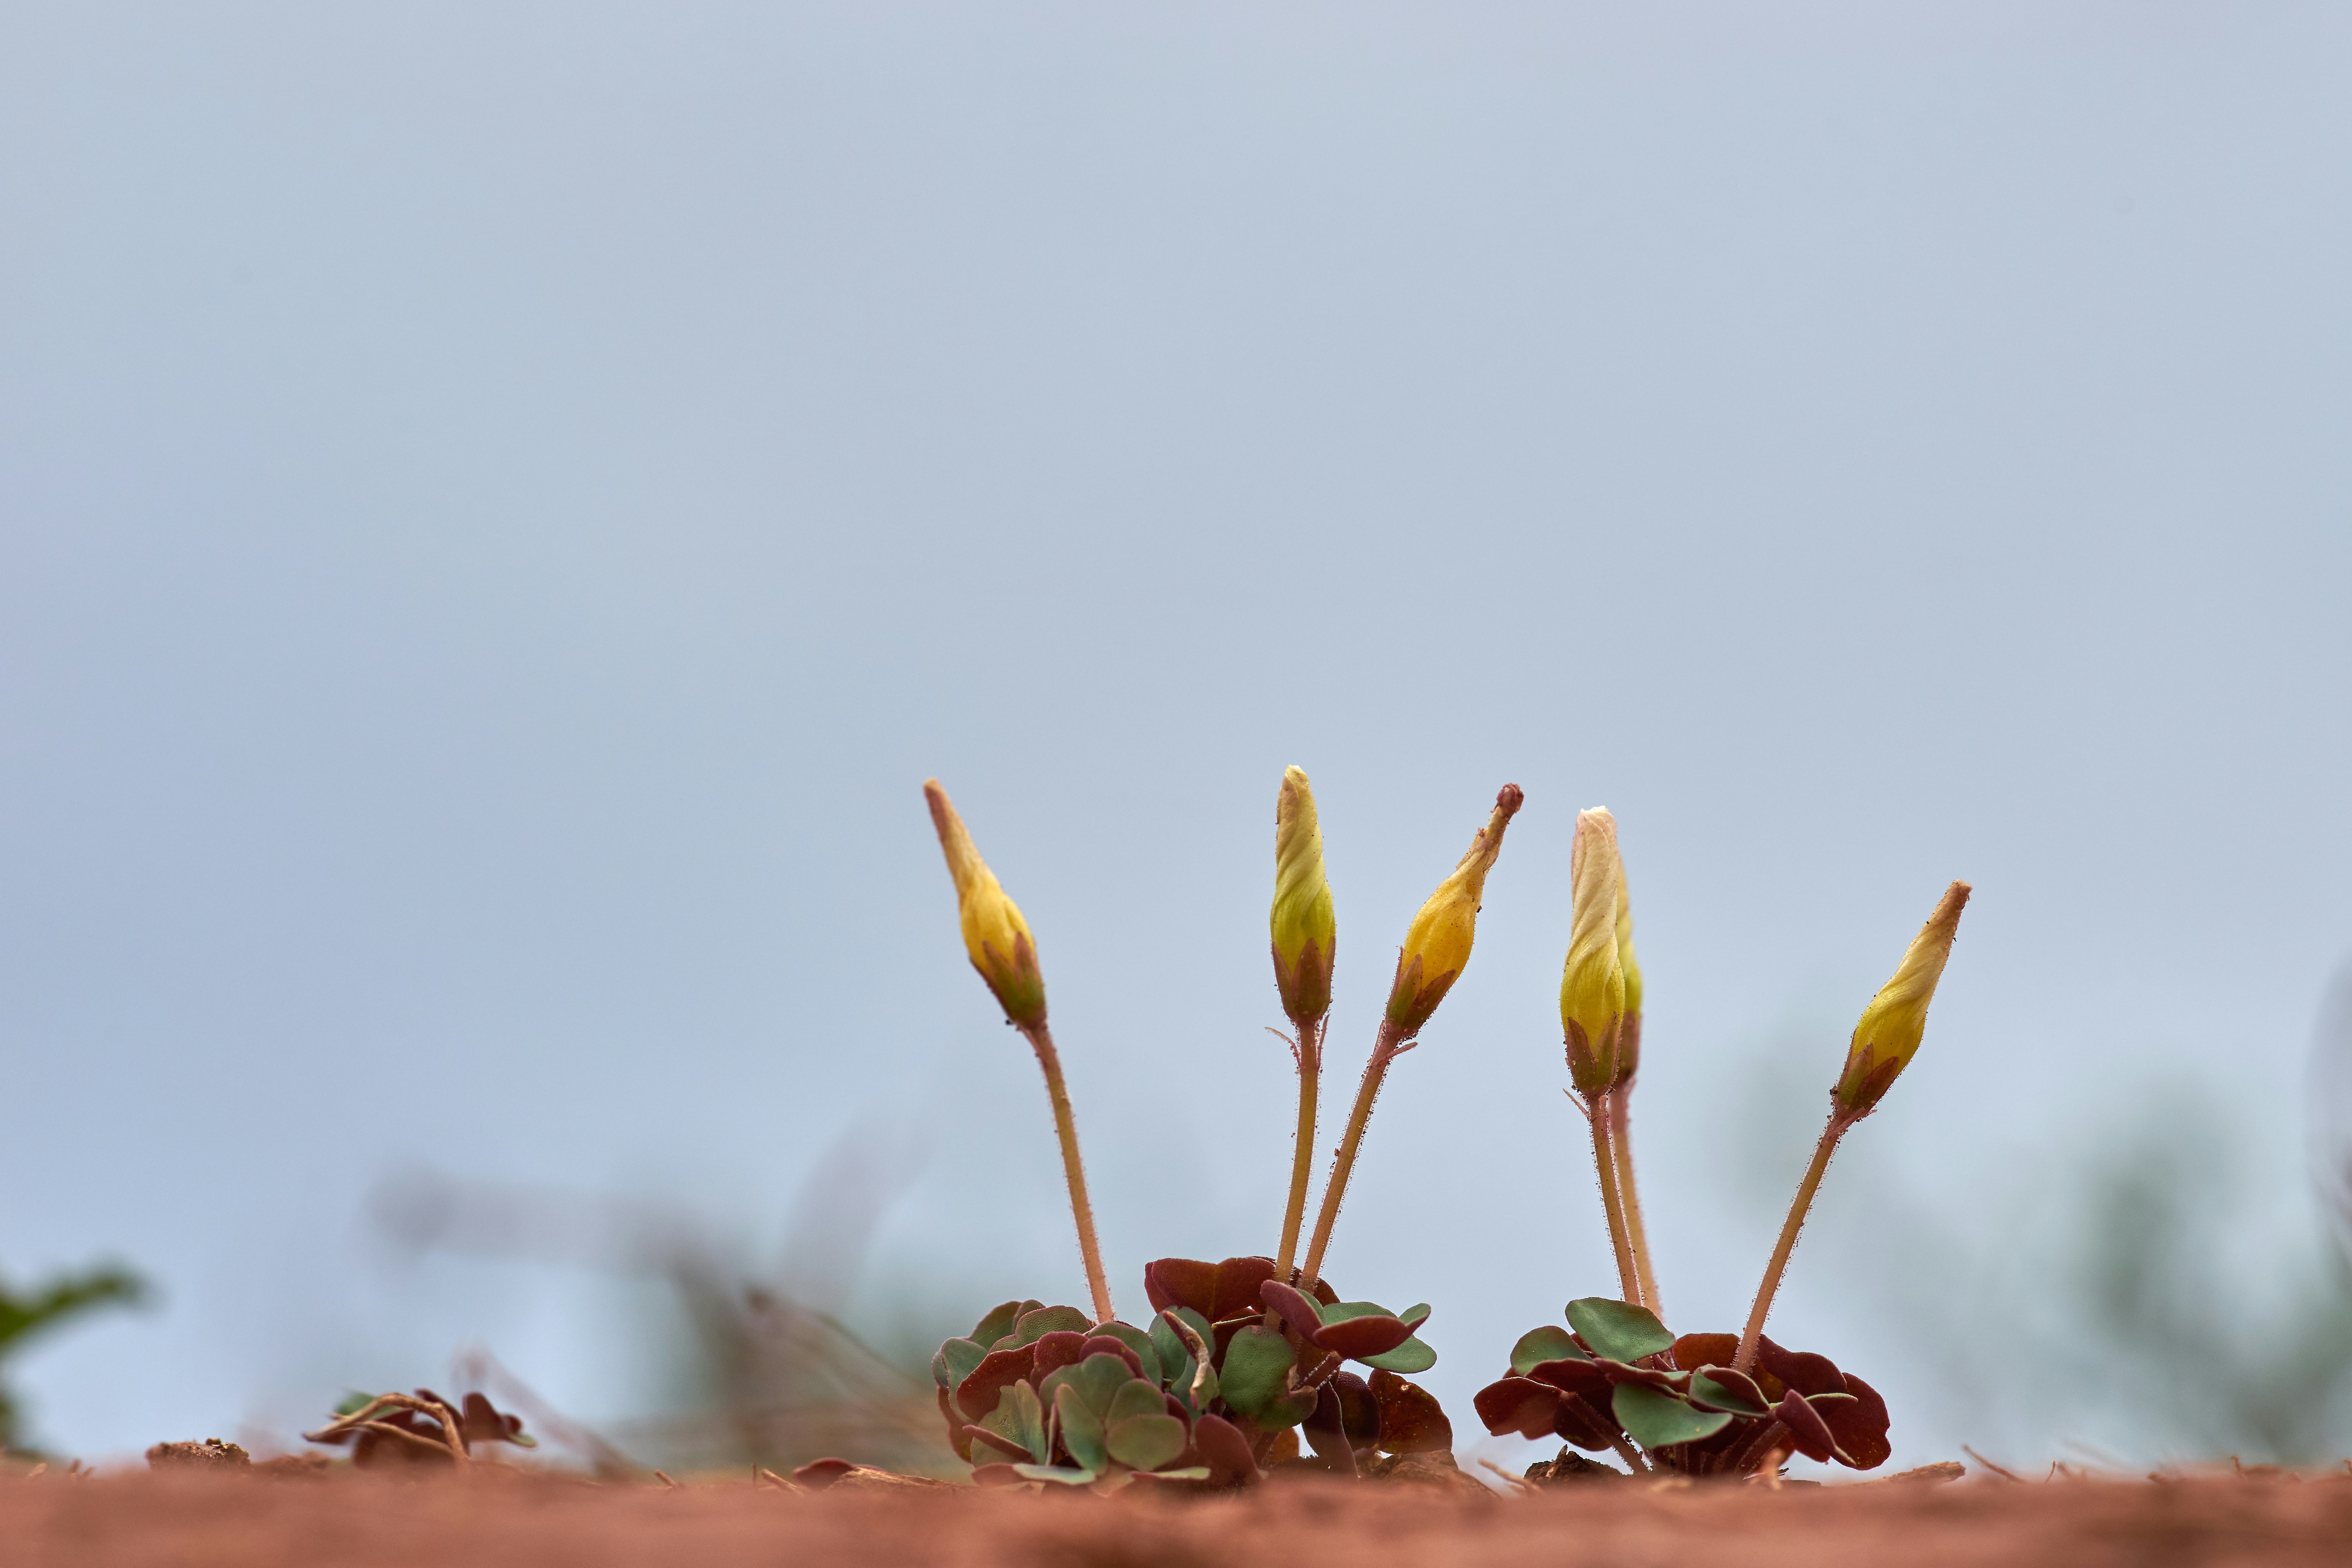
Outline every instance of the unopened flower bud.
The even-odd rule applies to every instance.
[[[1961,913],[1972,891],[1969,884],[1956,881],[1949,885],[1933,913],[1911,944],[1894,977],[1877,993],[1866,1007],[1853,1033],[1847,1060],[1832,1099],[1838,1113],[1852,1120],[1869,1114],[1921,1046],[1928,1007],[1952,947]]]
[[[1033,1027],[1044,1025],[1046,1015],[1045,990],[1033,940],[1022,914],[982,858],[942,787],[935,779],[925,782],[925,794],[957,892],[961,932],[971,962],[996,996],[1011,1022]]]
[[[1278,793],[1276,850],[1276,889],[1270,913],[1273,962],[1285,1014],[1303,1029],[1328,1011],[1336,939],[1334,903],[1326,879],[1318,815],[1308,779],[1302,769],[1287,767]]]
[[[1572,921],[1570,940],[1563,971],[1560,1001],[1568,1064],[1576,1090],[1590,1097],[1606,1092],[1618,1082],[1622,1021],[1627,1009],[1627,984],[1619,939],[1622,877],[1612,816],[1603,807],[1579,813],[1571,857]]]
[[[1470,957],[1485,881],[1496,858],[1508,822],[1523,804],[1524,794],[1517,784],[1506,784],[1498,794],[1488,824],[1481,829],[1452,874],[1433,893],[1412,921],[1399,960],[1386,1011],[1387,1022],[1404,1038],[1415,1034],[1437,1007]]]

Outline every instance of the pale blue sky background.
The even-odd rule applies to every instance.
[[[773,1247],[798,1180],[843,1129],[876,1118],[929,1153],[879,1236],[868,1305],[912,1293],[968,1317],[1007,1294],[1081,1295],[1037,1075],[964,965],[919,784],[940,773],[1037,931],[1122,1303],[1151,1255],[1265,1250],[1277,1224],[1291,1094],[1263,928],[1276,781],[1296,761],[1318,786],[1342,930],[1332,1096],[1350,1089],[1403,923],[1511,779],[1529,795],[1490,887],[1476,958],[1383,1100],[1330,1265],[1349,1294],[1435,1303],[1436,1384],[1458,1415],[1521,1331],[1610,1281],[1590,1171],[1564,1101],[1555,1001],[1575,807],[1619,813],[1652,989],[1638,1129],[1670,1315],[1684,1328],[1735,1326],[1856,1013],[1951,876],[1979,888],[1921,1058],[1842,1165],[1774,1325],[1885,1387],[1908,1462],[1987,1435],[1922,1372],[1923,1333],[1836,1289],[1893,1191],[1995,1245],[2146,1092],[2186,1082],[2254,1149],[2249,1232],[2308,1258],[2299,1085],[2313,1015],[2346,952],[2352,503],[2352,16],[2332,5],[253,6],[0,5],[0,1259],[16,1278],[111,1251],[156,1277],[164,1305],[62,1338],[25,1363],[39,1431],[80,1453],[306,1420],[349,1385],[430,1379],[471,1338],[585,1417],[637,1410],[618,1288],[563,1268],[387,1259],[362,1219],[368,1189],[397,1168],[661,1195],[755,1249]],[[1965,1292],[1966,1252],[1897,1253],[1913,1286]],[[2084,1414],[2040,1409],[2009,1440],[2050,1453]]]

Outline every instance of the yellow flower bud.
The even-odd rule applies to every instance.
[[[1559,995],[1568,1064],[1577,1091],[1596,1096],[1610,1089],[1618,1081],[1622,1029],[1627,1001],[1626,979],[1618,936],[1622,879],[1612,816],[1603,807],[1579,813],[1571,856],[1572,922]]]
[[[1276,886],[1270,914],[1273,961],[1285,1014],[1303,1029],[1328,1011],[1337,933],[1333,900],[1326,879],[1318,816],[1307,775],[1297,766],[1287,767],[1278,793],[1276,850]]]
[[[1615,1086],[1622,1088],[1632,1083],[1639,1071],[1643,984],[1634,950],[1629,889],[1622,872],[1621,854],[1618,883],[1615,935],[1619,963],[1623,976],[1624,1002]]]
[[[1838,1113],[1853,1120],[1870,1113],[1920,1047],[1928,1008],[1952,946],[1961,913],[1971,893],[1970,885],[1957,880],[1949,885],[1933,913],[1910,945],[1894,977],[1877,993],[1866,1007],[1853,1033],[1847,1060],[1832,1099]]]
[[[1402,1038],[1409,1038],[1423,1026],[1465,967],[1472,949],[1485,880],[1496,858],[1507,824],[1524,802],[1523,792],[1515,784],[1506,784],[1498,794],[1488,824],[1481,829],[1452,874],[1441,883],[1414,917],[1400,955],[1386,1013],[1387,1021]]]
[[[942,787],[935,779],[925,782],[925,794],[957,892],[961,932],[971,962],[992,991],[1011,1022],[1034,1027],[1044,1025],[1046,1016],[1045,996],[1034,945],[1022,914],[982,858]]]

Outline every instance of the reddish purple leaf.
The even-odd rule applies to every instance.
[[[1112,1353],[1124,1360],[1133,1376],[1139,1377],[1143,1375],[1139,1358],[1133,1350],[1123,1342],[1112,1336],[1097,1335],[1084,1340],[1078,1360],[1097,1353]],[[1040,1377],[1044,1370],[1041,1365]]]
[[[1168,1258],[1147,1263],[1145,1273],[1147,1293],[1156,1313],[1175,1306],[1190,1306],[1214,1323],[1260,1309],[1260,1285],[1274,1274],[1274,1260],[1264,1257],[1242,1257],[1213,1264],[1193,1259]]]
[[[1450,1451],[1454,1444],[1451,1425],[1435,1397],[1395,1373],[1375,1369],[1369,1382],[1370,1392],[1379,1405],[1381,1449],[1392,1454]]]
[[[947,1426],[950,1441],[959,1458],[968,1463],[971,1461],[970,1440],[962,1435],[966,1423],[961,1414],[951,1405],[948,1392],[943,1388],[935,1389],[939,1408]]]
[[[1032,1379],[1036,1346],[1033,1344],[992,1351],[955,1391],[954,1403],[969,1420],[983,1419],[993,1411],[1002,1391],[1014,1382]]]
[[[1491,1435],[1514,1434],[1538,1439],[1553,1431],[1563,1395],[1554,1386],[1528,1378],[1507,1377],[1484,1387],[1474,1397],[1474,1408]]]
[[[1083,1333],[1072,1331],[1056,1331],[1045,1334],[1034,1342],[1034,1359],[1032,1368],[1024,1376],[1034,1383],[1041,1383],[1051,1371],[1081,1362],[1093,1347],[1093,1342]]]
[[[861,1468],[854,1462],[836,1458],[824,1458],[798,1468],[793,1472],[792,1480],[809,1490],[821,1490],[828,1488],[846,1474]]]
[[[1382,1354],[1401,1345],[1412,1335],[1412,1328],[1391,1315],[1352,1318],[1323,1325],[1308,1337],[1317,1346],[1356,1359]]]
[[[1217,1485],[1231,1485],[1256,1481],[1261,1476],[1248,1442],[1239,1428],[1220,1415],[1203,1415],[1193,1425],[1193,1443],[1201,1463],[1212,1470],[1211,1482]]]
[[[1843,1374],[1844,1390],[1853,1396],[1852,1404],[1840,1400],[1820,1413],[1843,1452],[1843,1460],[1855,1469],[1867,1470],[1885,1463],[1892,1452],[1887,1436],[1889,1415],[1884,1400],[1872,1386],[1852,1373]]]
[[[1559,1360],[1538,1363],[1528,1370],[1528,1377],[1568,1393],[1593,1393],[1608,1388],[1610,1380],[1599,1363],[1582,1360]]]
[[[1841,1457],[1835,1439],[1822,1415],[1798,1392],[1792,1388],[1774,1408],[1774,1415],[1788,1429],[1798,1450],[1808,1458],[1820,1462]]]
[[[1322,1327],[1321,1318],[1313,1302],[1305,1295],[1292,1287],[1270,1278],[1261,1285],[1261,1299],[1265,1305],[1277,1310],[1288,1324],[1303,1337],[1312,1339]]]
[[[1571,1394],[1559,1396],[1553,1432],[1566,1442],[1587,1450],[1597,1452],[1611,1448],[1618,1429],[1612,1418],[1605,1417],[1581,1395]]]

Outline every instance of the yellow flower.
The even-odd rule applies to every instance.
[[[1638,1072],[1640,1061],[1643,983],[1634,949],[1629,889],[1622,871],[1621,854],[1618,882],[1615,934],[1619,963],[1623,977],[1624,1001],[1615,1085],[1621,1088],[1632,1083]]]
[[[1303,1028],[1328,1012],[1336,942],[1334,903],[1326,879],[1318,815],[1307,775],[1297,766],[1286,768],[1278,794],[1276,848],[1276,886],[1269,917],[1274,966],[1286,1015]]]
[[[1386,1013],[1388,1023],[1403,1038],[1409,1038],[1423,1026],[1465,967],[1472,949],[1485,880],[1496,858],[1508,822],[1524,803],[1523,792],[1515,784],[1506,784],[1498,794],[1489,822],[1477,835],[1453,873],[1443,881],[1414,917],[1400,955]]]
[[[1563,971],[1560,1001],[1568,1064],[1577,1090],[1587,1095],[1600,1095],[1613,1087],[1619,1077],[1622,1023],[1627,1009],[1627,985],[1619,937],[1622,877],[1612,816],[1603,807],[1579,813],[1571,858],[1572,921],[1570,940]],[[1630,945],[1630,919],[1622,927]]]
[[[1013,1023],[1033,1027],[1044,1025],[1046,1014],[1045,991],[1033,940],[1022,914],[981,857],[941,785],[935,779],[925,782],[925,794],[957,892],[961,931],[970,959]]]
[[[1970,885],[1957,880],[1949,885],[1933,913],[1910,945],[1894,977],[1877,993],[1866,1007],[1853,1033],[1846,1063],[1832,1097],[1836,1110],[1852,1120],[1870,1113],[1920,1047],[1928,1007],[1952,947],[1961,913],[1971,893]]]

